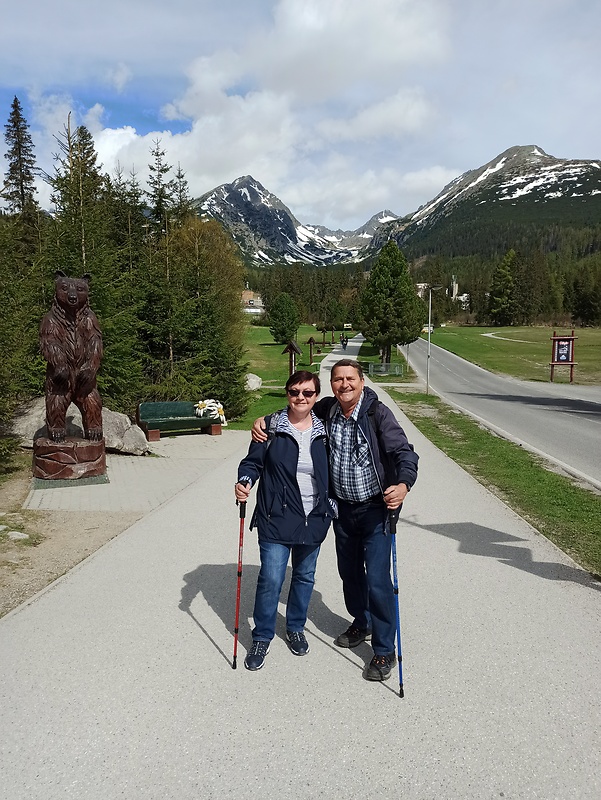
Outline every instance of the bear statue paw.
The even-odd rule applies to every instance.
[[[48,429],[48,438],[55,442],[64,442],[66,437],[66,429],[62,428],[63,429]]]
[[[100,441],[103,437],[103,432],[102,428],[90,428],[86,433],[86,438],[91,441]]]

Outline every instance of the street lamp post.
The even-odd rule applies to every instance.
[[[426,394],[429,394],[429,374],[431,351],[431,332],[432,292],[437,291],[443,288],[441,285],[429,286],[428,316],[427,360],[426,369]]]

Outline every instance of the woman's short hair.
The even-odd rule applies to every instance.
[[[320,395],[321,385],[319,376],[315,373],[305,370],[297,370],[288,379],[285,386],[286,391],[295,385],[311,381],[313,382],[317,395]]]

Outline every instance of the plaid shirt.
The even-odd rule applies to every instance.
[[[330,470],[333,489],[335,494],[339,499],[354,502],[363,502],[381,493],[381,488],[373,462],[369,443],[359,427],[357,421],[364,396],[363,392],[357,405],[347,420],[342,413],[339,405],[331,421],[331,428],[329,441],[330,451]]]

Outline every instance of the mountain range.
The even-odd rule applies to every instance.
[[[285,204],[250,176],[240,177],[232,183],[219,186],[195,201],[199,213],[218,220],[231,234],[239,246],[247,263],[258,266],[284,262],[326,265],[356,262],[374,255],[392,237],[401,247],[426,253],[435,241],[439,247],[452,238],[456,245],[458,232],[510,224],[547,226],[559,223],[577,225],[597,224],[601,219],[601,160],[570,160],[555,158],[536,145],[511,147],[481,167],[466,172],[449,183],[438,195],[411,214],[401,217],[388,210],[381,211],[355,231],[333,231],[323,226],[299,222]]]

